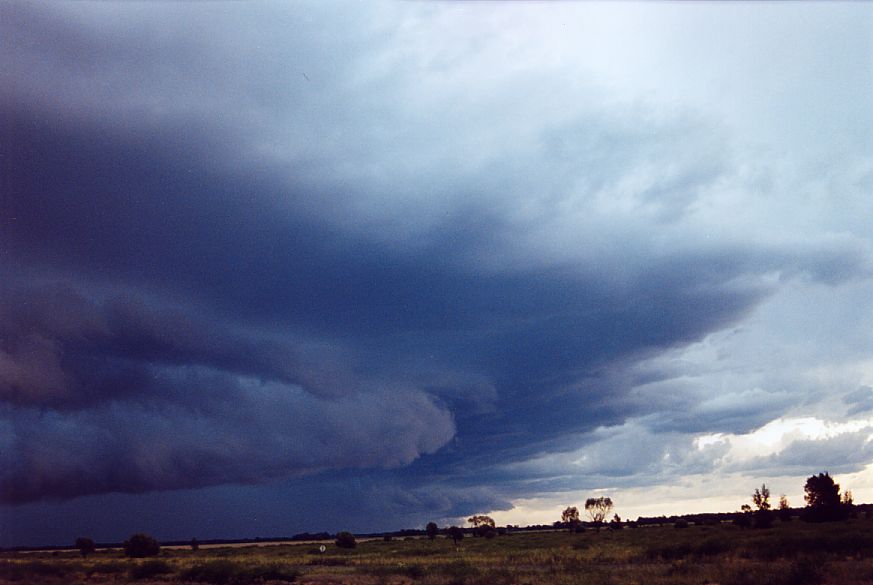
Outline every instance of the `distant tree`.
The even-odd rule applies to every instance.
[[[337,533],[335,543],[337,547],[342,548],[346,548],[350,549],[356,547],[356,541],[355,536],[351,533],[347,531],[342,531]]]
[[[749,528],[752,524],[752,508],[747,504],[743,504],[741,507],[740,513],[736,514],[733,521],[734,524],[742,529]]]
[[[90,538],[82,537],[78,537],[75,542],[75,546],[80,552],[83,558],[92,553],[95,552],[96,548],[94,541]]]
[[[199,543],[196,537],[192,539],[190,543],[190,547],[193,552],[197,552],[199,549]]]
[[[769,501],[770,497],[770,491],[763,483],[760,490],[756,488],[752,497],[753,502],[758,510],[769,510],[771,506]]]
[[[807,505],[802,514],[804,520],[812,522],[826,522],[846,519],[849,515],[851,507],[843,504],[840,495],[840,486],[834,482],[828,473],[824,472],[807,478],[804,488]]]
[[[760,489],[756,488],[752,496],[752,500],[757,508],[754,514],[754,524],[756,528],[770,528],[773,523],[773,515],[771,510],[770,497],[770,491],[763,483]]]
[[[434,540],[437,535],[439,531],[437,524],[433,522],[429,522],[426,526],[426,534],[430,540]]]
[[[123,549],[126,556],[134,558],[143,558],[151,556],[157,556],[160,552],[160,545],[157,540],[148,534],[138,533],[133,535],[123,543]]]
[[[609,524],[609,528],[613,530],[621,530],[623,527],[622,521],[619,515],[615,514]]]
[[[787,522],[791,521],[792,513],[789,502],[786,496],[784,494],[780,496],[779,502],[778,513],[779,519],[783,522]]]
[[[845,506],[853,506],[854,502],[853,499],[853,495],[851,490],[846,490],[842,496],[841,503]]]
[[[496,526],[495,522],[491,517],[484,515],[475,515],[467,519],[472,524],[474,529],[474,536],[481,536],[494,537],[490,534],[492,533],[496,534]]]
[[[599,529],[605,519],[612,510],[614,505],[610,497],[599,497],[597,498],[587,498],[585,505],[585,509],[595,526]]]
[[[578,509],[574,506],[570,506],[563,511],[561,517],[561,521],[572,533],[575,529],[580,523],[580,517]]]
[[[492,528],[496,526],[495,521],[490,517],[486,515],[474,515],[466,520],[475,528],[486,525],[492,527]]]
[[[457,545],[464,538],[464,534],[462,529],[456,526],[451,526],[448,530],[448,534],[452,539],[455,545]]]

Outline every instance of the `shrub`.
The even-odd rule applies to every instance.
[[[456,545],[464,538],[464,533],[462,529],[456,526],[453,526],[448,529],[448,534],[453,540]]]
[[[439,531],[437,524],[433,522],[429,522],[426,526],[426,534],[430,540],[434,540],[437,535]]]
[[[76,547],[80,552],[83,558],[92,553],[97,549],[94,542],[92,539],[84,537],[80,537],[76,539],[75,544]]]
[[[174,569],[167,563],[161,560],[150,560],[132,567],[129,571],[129,576],[133,579],[146,579],[157,575],[173,573]]]
[[[352,533],[345,531],[337,533],[335,542],[337,547],[342,548],[351,549],[356,547],[356,541],[354,536]]]
[[[133,535],[123,543],[124,554],[129,557],[136,558],[143,558],[153,556],[157,556],[160,552],[160,545],[154,538],[147,534],[141,533]]]
[[[674,524],[674,528],[679,529],[685,529],[689,528],[689,524],[687,521],[683,520],[677,520]]]

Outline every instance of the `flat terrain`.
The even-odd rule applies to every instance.
[[[354,550],[339,549],[331,542],[323,554],[314,543],[184,550],[163,550],[158,558],[126,559],[117,551],[103,551],[82,559],[76,552],[0,554],[0,584],[75,585],[212,583],[218,585],[246,585],[251,583],[328,585],[392,585],[419,583],[432,585],[659,584],[734,585],[873,584],[873,520],[856,519],[846,522],[812,525],[795,520],[766,530],[740,529],[729,524],[675,528],[671,525],[612,531],[517,533],[489,539],[466,536],[457,547],[447,538],[360,542]]]

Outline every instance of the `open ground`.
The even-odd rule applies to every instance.
[[[429,585],[584,585],[628,584],[647,585],[732,585],[873,584],[873,519],[858,518],[846,522],[811,524],[798,521],[780,523],[769,529],[743,529],[727,524],[675,527],[671,525],[571,533],[562,531],[502,534],[494,538],[466,537],[456,544],[444,535],[432,540],[418,538],[362,541],[353,549],[342,549],[327,540],[324,554],[315,543],[236,547],[229,546],[197,550],[163,549],[158,557],[147,559],[125,559],[119,550],[104,550],[82,559],[76,551],[4,553],[0,559],[0,584],[88,585],[205,583],[227,585],[299,583],[313,585],[394,585],[418,583]]]

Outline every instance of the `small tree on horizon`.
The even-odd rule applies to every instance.
[[[474,515],[467,519],[467,520],[474,528],[478,528],[482,526],[489,526],[493,528],[496,526],[495,521],[490,517],[486,515]]]
[[[756,528],[768,528],[772,526],[773,520],[773,516],[771,511],[770,496],[770,490],[762,482],[761,489],[756,488],[752,496],[752,500],[757,508],[756,512],[754,513],[755,525]]]
[[[355,536],[351,533],[347,531],[342,531],[337,533],[335,543],[337,547],[342,548],[346,548],[350,549],[356,547],[356,541]]]
[[[791,521],[791,511],[789,502],[786,496],[782,494],[779,499],[778,515],[781,521],[786,522]]]
[[[561,517],[561,521],[572,533],[580,523],[580,517],[578,508],[574,506],[570,506],[563,511]]]
[[[598,531],[604,520],[612,510],[614,505],[610,497],[599,497],[597,498],[587,498],[585,505],[585,509]]]
[[[437,535],[439,531],[437,524],[433,522],[429,522],[426,526],[426,534],[430,540],[434,540]]]
[[[82,557],[85,558],[89,554],[95,552],[96,548],[94,541],[90,538],[84,537],[78,537],[75,541],[75,546],[79,551]]]
[[[451,526],[448,530],[448,534],[452,539],[456,547],[460,541],[464,538],[464,534],[462,529],[456,526]]]
[[[144,533],[138,533],[133,535],[123,543],[123,547],[125,555],[132,558],[143,558],[153,556],[157,556],[160,552],[160,545],[156,539],[149,535]]]

